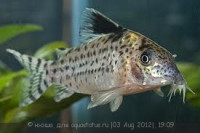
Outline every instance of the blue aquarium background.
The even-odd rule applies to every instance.
[[[36,0],[32,1],[22,0],[0,0],[0,27],[10,26],[19,26],[29,25],[31,30],[15,36],[1,43],[1,38],[15,31],[11,29],[2,33],[0,28],[0,85],[0,114],[0,126],[3,132],[14,132],[18,130],[25,133],[89,133],[114,132],[118,133],[125,132],[152,133],[150,132],[171,133],[199,133],[200,129],[200,36],[200,1],[196,0],[191,1],[185,0],[170,0],[166,1],[162,0],[98,0]],[[50,88],[48,92],[37,102],[32,106],[25,108],[19,108],[16,103],[20,89],[16,89],[21,81],[21,77],[25,78],[26,72],[21,72],[22,67],[13,57],[6,52],[6,48],[11,48],[30,55],[51,59],[56,55],[51,51],[57,47],[72,47],[80,45],[79,30],[82,20],[82,15],[84,8],[93,8],[101,12],[119,24],[125,27],[141,33],[150,38],[168,50],[173,54],[177,54],[176,61],[181,71],[186,78],[188,83],[195,92],[195,96],[188,92],[186,96],[186,103],[182,103],[182,97],[178,93],[169,103],[167,95],[170,87],[161,88],[165,94],[164,98],[159,97],[152,91],[133,95],[125,96],[122,105],[117,112],[112,113],[108,105],[100,106],[87,111],[87,106],[90,100],[88,96],[78,95],[72,97],[72,100],[65,100],[60,103],[55,103],[51,102],[54,88]],[[113,128],[107,127],[101,128],[65,127],[68,123],[76,125],[77,124],[81,125],[95,123],[93,124],[103,123],[114,126]],[[137,127],[137,123],[148,123],[157,125],[165,123],[164,127],[154,129],[141,127]],[[3,79],[8,74],[12,74],[20,71],[20,76]],[[168,123],[174,123],[173,129],[169,127]],[[134,122],[135,128],[130,127]],[[47,50],[49,55],[45,55]],[[125,127],[128,122],[129,127]]]

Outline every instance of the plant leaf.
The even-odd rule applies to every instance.
[[[27,74],[27,72],[23,70],[22,71],[16,72],[12,72],[8,74],[6,74],[0,77],[0,91],[1,93],[2,89],[11,83],[13,79],[19,76],[26,76]]]
[[[0,98],[0,103],[2,102],[6,102],[4,101],[8,100],[12,98],[12,95],[7,95],[9,96],[6,96],[2,98]]]
[[[7,41],[16,36],[20,34],[28,32],[39,31],[43,30],[44,29],[40,26],[32,24],[17,24],[13,25],[8,25],[0,27],[0,44],[2,44]]]

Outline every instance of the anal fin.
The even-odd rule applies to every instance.
[[[121,89],[117,88],[119,89],[111,89],[107,91],[102,91],[94,93],[96,94],[91,95],[91,101],[88,106],[88,109],[90,109],[100,105],[102,105],[110,103],[111,109],[112,112],[116,111],[118,109],[122,102]]]

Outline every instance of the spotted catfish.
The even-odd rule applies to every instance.
[[[171,89],[169,93],[170,97],[169,101],[173,93],[175,94],[176,90],[183,91],[183,102],[185,98],[186,88],[193,93],[193,92],[189,87],[175,64],[174,57],[165,49],[150,39],[139,33],[125,28],[117,24],[99,12],[93,9],[87,9],[85,13],[85,20],[80,31],[81,37],[83,44],[75,48],[65,49],[58,49],[57,52],[59,56],[59,59],[55,61],[47,61],[26,55],[23,55],[13,50],[9,49],[7,51],[15,56],[20,63],[30,72],[28,89],[23,92],[22,98],[20,105],[25,106],[37,100],[45,91],[50,85],[55,85],[56,87],[55,101],[58,102],[65,98],[69,97],[75,93],[87,94],[91,95],[91,101],[87,108],[92,108],[99,105],[110,104],[111,111],[116,111],[122,103],[123,95],[134,94],[152,90],[154,90],[158,95],[163,96],[162,90],[158,88],[167,85],[172,85]]]

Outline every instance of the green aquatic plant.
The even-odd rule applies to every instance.
[[[43,29],[41,26],[30,24],[16,24],[14,25],[8,25],[0,27],[0,44],[2,44],[7,41],[18,35],[29,32],[40,31],[44,30]]]
[[[75,94],[71,97],[64,100],[58,103],[54,102],[54,86],[50,87],[41,98],[32,104],[26,107],[18,107],[19,94],[23,88],[23,82],[25,78],[26,78],[28,74],[26,70],[14,71],[1,61],[0,62],[0,123],[20,123],[22,124],[17,124],[11,128],[9,124],[0,125],[0,132],[5,133],[10,133],[23,128],[26,124],[25,123],[29,121],[34,120],[38,118],[48,116],[61,111],[85,96],[80,94]],[[195,108],[200,108],[200,90],[199,92],[200,86],[200,66],[189,63],[178,63],[178,67],[183,74],[189,86],[193,89],[196,94],[194,95],[190,93],[186,93],[186,104]],[[0,44],[5,44],[5,42],[20,34],[25,33],[37,31],[41,31],[43,28],[37,25],[25,24],[27,25],[9,25],[0,27]],[[69,46],[65,42],[61,42],[57,41],[58,42],[52,42],[45,45],[43,47],[36,51],[35,56],[38,57],[48,59],[53,59],[56,48],[63,48]]]

